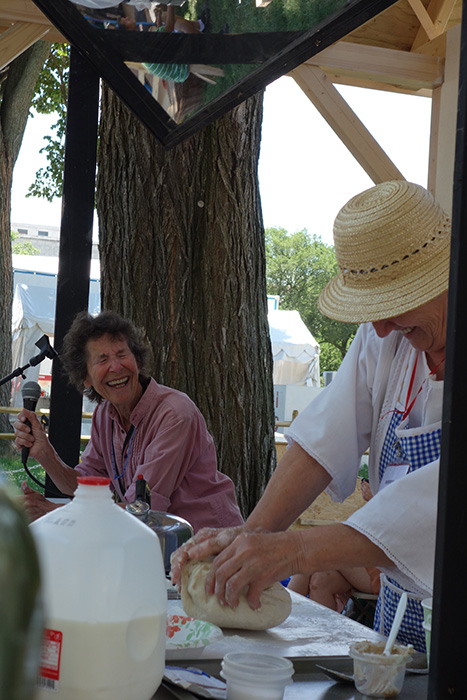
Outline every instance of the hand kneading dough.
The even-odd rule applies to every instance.
[[[185,613],[192,617],[210,622],[220,627],[256,630],[264,630],[280,624],[287,618],[291,611],[291,598],[289,592],[279,583],[274,584],[263,592],[261,596],[261,607],[257,610],[251,609],[244,595],[240,596],[238,605],[236,609],[220,605],[216,596],[207,594],[205,590],[205,580],[212,564],[211,560],[190,561],[183,567],[182,576],[181,600]]]

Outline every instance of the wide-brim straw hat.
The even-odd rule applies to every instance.
[[[442,294],[448,288],[450,244],[450,219],[430,193],[422,186],[402,180],[380,183],[354,197],[339,211],[334,224],[334,244],[339,272],[322,291],[318,301],[319,308],[326,316],[340,321],[359,323],[380,320],[397,316],[414,309]]]

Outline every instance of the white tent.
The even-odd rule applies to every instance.
[[[53,338],[54,330],[57,274],[58,270],[58,257],[19,255],[13,253],[14,293],[12,320],[12,355],[13,369],[23,366],[40,351],[34,344],[45,334]],[[90,313],[98,313],[100,309],[100,273],[98,260],[92,260],[89,306]],[[40,366],[28,368],[25,373],[28,380],[39,381]],[[21,397],[18,392],[19,377],[13,390],[15,398],[14,405],[21,405]]]
[[[305,385],[320,387],[319,360],[319,345],[305,325],[297,310],[273,310],[268,312],[268,317],[274,365],[274,376],[273,381],[274,385]]]

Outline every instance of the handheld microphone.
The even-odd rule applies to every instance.
[[[41,387],[37,382],[31,381],[26,381],[21,389],[21,392],[23,400],[23,407],[28,410],[35,411],[39,399],[41,395]],[[22,463],[24,466],[27,462],[29,454],[29,448],[24,446],[22,448]],[[26,425],[31,426],[30,420],[26,420]]]

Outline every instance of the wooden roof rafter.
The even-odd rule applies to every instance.
[[[443,84],[445,64],[445,37],[447,30],[460,22],[461,4],[458,0],[402,0],[347,36],[342,40],[320,52],[290,73],[317,109],[375,183],[395,177],[402,177],[397,168],[335,88],[333,83],[432,97]],[[432,180],[435,172],[434,157],[436,150],[436,140],[433,133],[430,143],[430,175]]]
[[[333,85],[324,72],[319,67],[303,64],[293,71],[293,77],[327,122],[375,183],[396,179],[404,179],[404,177],[362,122]]]
[[[412,51],[415,51],[428,41],[432,41],[445,33],[449,22],[456,6],[456,0],[432,0],[426,9],[421,0],[407,0],[418,19],[421,25],[414,42],[412,46]]]
[[[5,31],[0,34],[0,70],[4,68],[37,41],[41,39],[47,39],[47,35],[51,28],[41,24],[35,24],[23,22],[16,22]]]
[[[38,34],[40,26],[47,31],[46,39],[51,41],[63,43],[65,39],[31,0],[0,0],[0,39],[2,39],[4,34],[10,29],[18,23],[30,26],[31,35],[34,27]],[[44,38],[45,35],[43,35],[37,38]]]
[[[324,50],[310,59],[306,61],[304,65],[318,66],[331,78],[332,82],[350,84],[361,86],[377,85],[389,90],[393,89],[401,92],[416,93],[420,94],[423,90],[427,95],[433,89],[441,85],[444,79],[444,59],[426,54],[412,53],[379,47],[353,43],[342,40]]]

